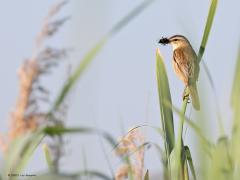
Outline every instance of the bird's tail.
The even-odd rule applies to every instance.
[[[200,110],[200,104],[197,88],[196,83],[195,83],[191,85],[189,85],[189,89],[190,95],[192,102],[192,104],[195,110]]]

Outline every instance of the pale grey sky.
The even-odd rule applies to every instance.
[[[171,89],[173,102],[177,107],[181,107],[181,98],[183,87],[182,83],[176,77],[172,70],[171,59],[171,48],[166,46],[159,46],[156,41],[163,36],[170,36],[176,34],[182,34],[188,37],[197,51],[201,40],[208,11],[210,0],[196,1],[198,0],[172,1],[157,0],[115,36],[107,44],[84,75],[72,92],[68,119],[66,125],[71,126],[96,126],[108,131],[118,138],[122,133],[122,128],[127,129],[146,122],[151,125],[160,125],[160,119],[155,74],[155,51],[158,46],[165,58]],[[0,117],[2,121],[1,132],[6,131],[9,113],[14,107],[18,90],[17,70],[25,58],[30,57],[33,46],[34,39],[41,26],[41,22],[51,4],[56,1],[43,0],[39,1],[24,0],[26,1],[2,1],[0,8],[0,58],[2,62],[0,68],[1,97],[0,110]],[[125,0],[120,1],[108,0],[99,1],[95,0],[72,0],[62,11],[61,15],[71,15],[71,19],[60,31],[51,43],[59,47],[71,47],[75,49],[68,60],[65,60],[59,68],[55,69],[53,76],[44,82],[55,95],[65,78],[68,64],[72,64],[74,69],[85,52],[91,48],[117,21],[142,1],[136,0],[131,1]],[[203,58],[209,69],[216,87],[222,116],[226,120],[225,124],[229,133],[231,113],[229,106],[229,100],[239,39],[240,27],[239,0],[220,1],[205,54]],[[66,149],[67,153],[62,161],[63,169],[73,171],[83,168],[81,150],[83,146],[87,155],[88,167],[109,172],[97,137],[81,136],[76,136],[67,137],[68,142]],[[201,69],[199,86],[201,99],[205,98],[208,103],[202,103],[202,109],[209,113],[208,125],[212,135],[216,135],[211,139],[216,139],[218,131],[216,121],[215,107],[212,91],[203,69]],[[30,171],[44,170],[46,167],[41,148],[39,148],[31,164]],[[147,154],[146,166],[154,170],[158,169],[157,155],[152,148]],[[194,144],[196,136],[189,127],[186,136],[186,141],[190,146],[195,157]],[[146,129],[147,140],[161,142],[160,138],[150,129]],[[119,166],[119,162],[111,152],[110,148],[106,146],[108,155],[114,168]],[[190,107],[188,113],[194,118],[194,112]]]

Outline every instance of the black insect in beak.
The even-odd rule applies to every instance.
[[[167,38],[162,37],[159,41],[158,43],[165,45],[170,43],[170,40]]]

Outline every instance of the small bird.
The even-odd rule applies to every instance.
[[[199,63],[198,58],[190,43],[187,39],[187,38],[181,35],[175,35],[169,38],[163,38],[159,40],[159,43],[164,44],[162,45],[170,44],[172,45],[173,51],[173,67],[176,74],[184,83],[185,84],[185,88],[183,98],[187,98],[185,96],[185,91],[187,87],[189,89],[189,93],[191,98],[194,109],[199,110],[200,110],[200,104],[199,99],[196,82],[197,82],[200,68],[199,67]]]

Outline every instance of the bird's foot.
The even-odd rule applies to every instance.
[[[183,94],[183,101],[187,100],[187,103],[190,103],[190,99],[189,94],[187,87],[185,87]]]
[[[190,103],[190,99],[189,94],[185,94],[184,96],[183,94],[183,101],[187,100],[187,103]]]

